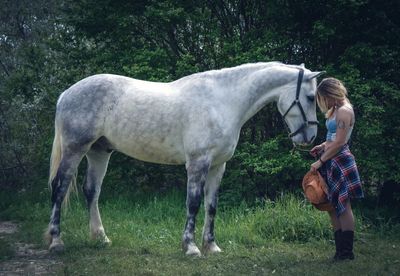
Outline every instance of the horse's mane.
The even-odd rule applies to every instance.
[[[181,81],[192,79],[206,78],[213,77],[217,77],[228,74],[238,74],[245,75],[247,72],[259,70],[274,66],[279,66],[293,68],[301,68],[301,65],[289,65],[275,61],[270,62],[265,62],[249,63],[236,66],[232,67],[225,68],[200,72],[189,75],[177,80],[178,81],[183,80]]]

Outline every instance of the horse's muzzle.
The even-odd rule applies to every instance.
[[[289,136],[294,144],[296,145],[303,146],[307,146],[313,143],[316,137],[316,135],[313,130],[309,129],[303,129],[302,131],[293,136]]]

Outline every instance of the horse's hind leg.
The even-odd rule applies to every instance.
[[[74,178],[79,164],[85,152],[84,146],[78,151],[72,151],[67,149],[63,153],[63,155],[55,177],[51,182],[52,190],[52,195],[51,199],[52,203],[52,211],[49,225],[47,233],[48,238],[50,243],[49,250],[52,251],[62,251],[64,247],[63,243],[60,236],[60,228],[61,206],[64,199],[66,195],[70,185]]]
[[[214,253],[221,252],[221,249],[217,245],[215,241],[214,230],[214,220],[216,213],[218,197],[218,191],[221,179],[225,170],[225,163],[212,167],[208,173],[206,183],[204,189],[204,196],[205,218],[203,230],[203,251],[206,253]]]
[[[93,146],[92,148],[86,155],[88,161],[88,165],[86,178],[86,182],[83,189],[86,199],[89,212],[90,220],[90,233],[92,239],[97,239],[107,244],[111,242],[106,235],[104,229],[100,215],[98,205],[98,201],[101,189],[102,182],[106,172],[111,153]]]

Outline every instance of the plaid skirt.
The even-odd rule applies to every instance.
[[[359,174],[354,156],[350,151],[347,144],[342,147],[339,153],[332,158],[326,161],[322,167],[320,167],[319,171],[326,181],[329,190],[328,199],[335,208],[336,214],[339,217],[345,210],[346,201],[350,198],[363,198],[364,196]]]

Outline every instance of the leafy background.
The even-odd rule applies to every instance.
[[[357,160],[367,196],[365,203],[374,206],[389,205],[398,209],[400,205],[400,147],[398,143],[400,132],[399,98],[400,74],[400,2],[371,0],[299,1],[282,0],[274,1],[219,0],[215,1],[167,0],[156,1],[88,0],[74,1],[70,0],[4,0],[0,12],[0,188],[13,196],[19,193],[46,194],[49,157],[53,135],[53,122],[57,97],[67,88],[84,77],[98,73],[112,73],[153,81],[170,81],[196,72],[233,66],[244,63],[275,60],[290,64],[305,63],[307,68],[327,71],[327,76],[334,76],[344,81],[355,109],[357,121],[352,140],[351,148]],[[273,200],[279,195],[288,191],[299,193],[301,180],[312,161],[307,154],[290,151],[291,144],[287,137],[281,118],[274,105],[268,105],[244,126],[236,153],[228,163],[220,194],[222,205],[237,205],[243,200],[250,204],[266,198]],[[113,155],[103,187],[102,199],[124,194],[161,193],[175,189],[185,190],[185,167],[162,166],[140,162],[117,153]],[[317,143],[323,140],[324,128],[321,122]],[[1,202],[0,207],[5,208],[6,202]]]

